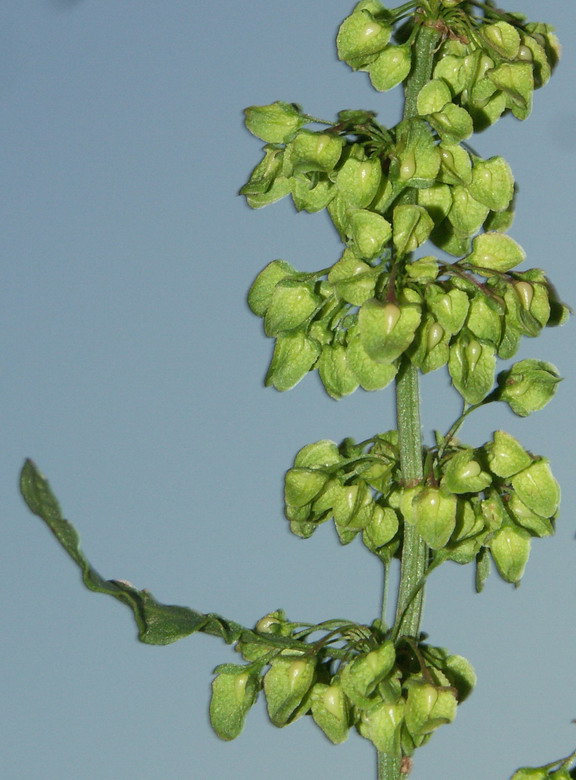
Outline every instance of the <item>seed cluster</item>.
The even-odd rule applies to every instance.
[[[341,257],[329,268],[305,274],[283,260],[274,260],[257,276],[247,299],[253,312],[264,319],[265,334],[276,341],[265,383],[281,391],[291,388],[316,368],[327,392],[337,400],[359,388],[377,390],[392,382],[403,354],[425,373],[447,365],[454,385],[468,403],[477,403],[492,389],[496,356],[506,359],[516,354],[521,336],[537,336],[543,326],[562,324],[569,315],[542,270],[515,271],[525,258],[524,250],[505,232],[512,224],[515,187],[512,172],[503,157],[481,158],[465,142],[467,138],[509,111],[522,120],[530,113],[532,90],[546,83],[558,56],[558,44],[549,26],[522,22],[517,16],[497,22],[472,17],[448,3],[445,22],[452,32],[437,50],[433,75],[417,95],[417,114],[389,129],[376,122],[373,112],[346,109],[319,131],[305,126],[319,123],[294,104],[280,103],[246,109],[247,129],[266,142],[265,153],[241,191],[250,206],[257,209],[290,195],[297,210],[314,212],[326,209],[344,245]],[[378,89],[394,86],[384,73],[403,81],[410,68],[411,41],[418,24],[412,23],[406,43],[391,45],[392,24],[399,20],[377,2],[362,2],[343,23],[338,34],[338,55],[354,69],[367,70]],[[416,256],[415,252],[427,242],[459,260],[449,263],[432,255]]]

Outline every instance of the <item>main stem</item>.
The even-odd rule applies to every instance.
[[[423,476],[422,447],[422,431],[420,411],[419,370],[404,356],[395,383],[397,421],[402,477],[405,485],[417,483]],[[413,525],[405,524],[398,594],[394,629],[397,636],[403,635],[417,638],[419,634],[424,594],[423,588],[411,598],[414,588],[424,575],[427,564],[427,546]],[[403,118],[409,119],[417,115],[416,99],[420,90],[431,77],[434,51],[440,34],[433,28],[422,24],[418,31],[413,49],[413,68],[405,86],[405,100]],[[407,775],[402,773],[401,758],[397,756],[378,752],[378,780],[399,780]]]

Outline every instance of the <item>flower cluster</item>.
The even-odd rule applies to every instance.
[[[529,23],[522,14],[504,12],[486,5],[484,16],[477,17],[456,7],[461,4],[458,0],[442,0],[446,10],[440,18],[431,1],[418,2],[418,14],[395,32],[400,45],[392,44],[393,28],[410,9],[410,5],[391,10],[387,9],[377,0],[364,0],[356,5],[351,15],[344,20],[338,32],[337,45],[339,58],[354,69],[368,72],[373,87],[382,92],[397,85],[408,76],[411,66],[411,44],[418,24],[429,24],[436,27],[443,37],[433,75],[436,81],[442,85],[447,96],[443,104],[429,110],[429,121],[439,132],[456,128],[458,133],[473,125],[476,133],[494,122],[507,112],[511,112],[516,118],[525,119],[531,111],[533,90],[546,84],[559,58],[560,46],[551,26],[540,23]]]
[[[400,555],[405,524],[414,525],[438,560],[449,559],[461,564],[477,562],[477,585],[480,590],[488,570],[490,553],[503,580],[516,584],[520,581],[530,552],[531,538],[552,535],[560,498],[560,491],[546,458],[532,455],[510,434],[496,430],[491,441],[478,448],[447,440],[425,452],[426,473],[423,482],[406,487],[401,480],[397,432],[389,431],[359,445],[348,439],[339,445],[326,439],[300,449],[285,477],[285,512],[293,533],[304,538],[311,536],[320,524],[332,519],[341,543],[347,544],[360,533],[366,546],[384,560]]]
[[[444,264],[429,255],[404,265],[402,282],[386,260],[369,264],[348,247],[332,268],[317,274],[300,273],[284,260],[273,260],[256,278],[247,297],[252,310],[263,318],[266,335],[275,338],[275,346],[265,382],[279,390],[289,390],[311,370],[316,368],[327,392],[336,400],[358,389],[377,390],[389,384],[396,375],[401,357],[405,354],[424,374],[447,364],[453,384],[468,403],[479,403],[492,389],[497,356],[506,360],[516,353],[522,335],[536,337],[543,326],[564,323],[569,309],[557,301],[555,292],[542,271],[510,272],[514,264],[524,257],[518,245],[505,234],[490,232],[475,237],[471,253],[456,264]],[[419,218],[418,206],[405,205],[394,209],[395,227]]]
[[[279,390],[291,389],[310,370],[317,369],[326,391],[337,400],[359,388],[376,391],[392,381],[405,354],[423,373],[447,365],[454,385],[468,403],[477,403],[492,389],[496,356],[506,359],[515,355],[522,335],[537,336],[543,326],[563,324],[569,314],[541,269],[516,271],[525,258],[524,250],[505,232],[512,223],[515,186],[511,169],[500,155],[482,159],[465,142],[480,123],[491,122],[508,110],[521,119],[528,115],[533,87],[545,84],[558,56],[557,40],[547,25],[529,24],[513,14],[507,20],[470,17],[452,2],[445,6],[446,38],[436,51],[433,76],[417,94],[415,115],[388,129],[376,122],[372,111],[340,111],[335,123],[323,122],[302,112],[298,105],[279,102],[246,110],[246,126],[266,143],[264,156],[240,192],[255,209],[290,195],[297,209],[312,212],[326,209],[345,246],[341,257],[329,268],[310,273],[299,272],[284,260],[274,260],[257,276],[247,299],[253,312],[264,319],[265,333],[276,342],[265,382]],[[410,68],[411,39],[419,24],[428,24],[426,2],[411,19],[407,42],[391,45],[392,26],[403,17],[371,0],[359,3],[339,29],[338,55],[355,69],[367,70],[379,89],[391,79],[404,80]],[[452,263],[414,253],[427,242],[458,259]]]
[[[424,744],[436,728],[454,720],[457,706],[471,692],[476,680],[472,667],[462,656],[450,654],[447,650],[402,638],[395,644],[376,624],[370,627],[336,621],[297,630],[300,625],[288,622],[280,610],[261,619],[255,627],[262,641],[238,642],[237,649],[249,663],[244,665],[226,664],[217,667],[212,687],[210,714],[212,725],[221,739],[234,739],[242,730],[246,715],[262,689],[265,695],[268,713],[273,724],[282,727],[292,723],[308,714],[334,744],[344,742],[353,726],[380,751],[395,755],[411,756],[416,748]],[[307,641],[310,635],[322,630],[325,636],[314,642]]]

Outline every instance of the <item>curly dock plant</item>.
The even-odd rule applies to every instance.
[[[546,458],[528,451],[509,433],[499,430],[481,447],[469,446],[456,437],[466,417],[481,406],[501,401],[522,418],[547,405],[561,380],[554,365],[538,359],[525,359],[496,374],[497,359],[512,359],[523,336],[537,337],[543,327],[562,324],[569,314],[542,269],[517,270],[526,258],[522,247],[506,233],[513,221],[515,182],[508,163],[498,155],[483,160],[468,140],[510,112],[521,121],[531,113],[533,90],[547,84],[560,50],[551,27],[499,9],[489,0],[417,0],[389,10],[377,0],[362,0],[342,23],[337,34],[338,57],[354,70],[365,71],[377,92],[402,85],[405,105],[400,122],[383,126],[371,110],[342,110],[332,123],[307,114],[296,104],[281,102],[246,109],[246,128],[265,143],[264,155],[241,190],[251,208],[261,208],[289,195],[298,211],[316,212],[326,209],[342,242],[342,252],[331,267],[304,272],[277,258],[264,268],[249,289],[248,304],[275,343],[265,382],[280,391],[292,389],[308,372],[317,370],[328,395],[337,400],[361,387],[368,392],[394,387],[398,427],[360,442],[320,440],[301,447],[285,477],[285,514],[293,534],[306,539],[331,520],[343,546],[358,536],[387,571],[394,557],[401,562],[393,619],[387,623],[386,609],[369,625],[331,618],[317,625],[290,619],[280,610],[267,614],[250,629],[216,615],[163,604],[126,582],[102,579],[82,554],[74,528],[65,521],[43,475],[27,460],[21,475],[21,490],[30,509],[44,519],[80,568],[87,588],[114,596],[132,608],[142,642],[164,645],[200,630],[232,643],[244,662],[217,666],[209,712],[214,731],[224,740],[235,739],[242,730],[247,713],[262,691],[272,723],[281,728],[307,714],[333,743],[343,742],[353,728],[376,748],[379,780],[397,780],[411,772],[414,754],[440,726],[450,723],[476,683],[473,668],[464,657],[424,642],[421,627],[424,587],[428,573],[446,561],[475,566],[477,591],[481,591],[492,565],[506,583],[520,584],[533,540],[553,534],[561,493]],[[448,431],[423,444],[420,417],[419,375],[446,367],[463,409]],[[519,769],[514,778],[568,778],[574,755],[543,767]]]

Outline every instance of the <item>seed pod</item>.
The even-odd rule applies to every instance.
[[[530,455],[514,437],[503,431],[496,431],[493,435],[493,443],[488,443],[484,448],[487,455],[489,467],[493,474],[503,478],[508,478],[528,467],[531,463],[532,459]]]
[[[258,633],[276,635],[289,636],[292,630],[293,624],[290,624],[287,620],[283,610],[277,610],[262,617],[255,625],[255,631]]]
[[[341,156],[344,142],[341,137],[330,134],[301,130],[287,148],[292,166],[295,173],[321,172],[330,172],[335,168]]]
[[[427,240],[434,226],[433,221],[424,207],[415,205],[402,205],[394,207],[393,218],[393,241],[399,256],[413,252]]]
[[[428,328],[426,336],[426,347],[428,354],[441,343],[445,335],[444,328],[438,323],[432,321]],[[447,360],[448,355],[446,352],[446,362]]]
[[[520,36],[517,30],[511,25],[506,22],[500,21],[495,23],[487,25],[483,25],[480,29],[481,35],[488,45],[501,57],[508,60],[513,60],[517,58],[520,46]]]
[[[467,500],[463,498],[459,498],[457,502],[456,519],[456,526],[450,542],[451,549],[457,549],[460,544],[470,539],[479,540],[479,536],[485,529],[484,519],[478,505],[478,501]]]
[[[449,347],[450,335],[446,330],[427,313],[417,331],[414,339],[406,352],[413,364],[417,366],[424,373],[436,370],[447,363],[449,356]]]
[[[512,487],[522,502],[531,510],[542,517],[551,517],[557,512],[560,501],[560,488],[551,471],[548,459],[540,457],[527,468],[513,476],[511,480]]]
[[[443,467],[443,475],[441,484],[447,491],[457,494],[481,492],[491,484],[492,480],[491,476],[483,470],[479,462],[474,456],[474,450],[467,449],[457,453],[451,457]]]
[[[276,336],[283,332],[293,330],[306,321],[319,305],[320,300],[308,284],[290,279],[281,281],[275,286],[265,315],[264,324],[266,336]]]
[[[268,143],[287,143],[294,135],[308,120],[301,112],[297,105],[278,101],[269,105],[263,106],[252,106],[244,110],[247,130]]]
[[[446,546],[454,530],[456,523],[457,500],[455,496],[437,488],[430,487],[425,489],[415,498],[414,505],[416,518],[416,528],[427,544],[433,549],[440,549]]]
[[[328,480],[328,476],[320,470],[300,468],[292,468],[285,474],[284,497],[285,503],[292,506],[301,507],[312,502],[315,497],[320,493]]]
[[[398,517],[395,511],[390,507],[382,507],[377,504],[373,506],[371,517],[369,522],[363,531],[363,543],[373,552],[377,553],[383,547],[391,542],[397,533],[399,526]]]
[[[534,295],[534,288],[529,282],[521,281],[515,281],[513,284],[515,291],[521,304],[525,310],[529,311]]]
[[[391,37],[391,28],[380,22],[367,10],[354,11],[350,16],[345,18],[338,31],[337,38],[337,50],[339,59],[346,62],[355,69],[370,61],[373,56],[384,49]]]
[[[257,276],[249,290],[248,297],[248,304],[253,313],[260,317],[264,316],[271,302],[273,294],[277,284],[288,277],[296,275],[297,271],[288,263],[282,260],[274,260],[265,267]]]
[[[247,672],[245,667],[240,666],[236,667],[230,664],[225,667],[230,670],[217,675],[212,682],[212,693],[209,711],[211,725],[216,733],[221,739],[229,741],[238,736],[242,731],[246,715],[257,697],[259,686],[258,677]]]
[[[494,379],[495,359],[495,347],[489,344],[481,344],[477,341],[462,333],[456,342],[451,343],[448,367],[454,386],[467,402],[471,404],[479,403],[488,393],[492,387]]]
[[[515,117],[522,120],[527,118],[531,113],[534,84],[532,67],[530,63],[522,62],[514,62],[512,63],[504,63],[488,72],[487,76],[506,97],[506,107],[510,109]]]
[[[373,743],[377,750],[388,755],[400,757],[401,751],[400,737],[405,707],[403,698],[394,703],[383,702],[370,711],[361,711],[361,717],[358,727],[359,732],[364,738],[368,739]]]
[[[545,48],[532,36],[521,34],[521,45],[518,54],[518,60],[528,62],[532,65],[534,82],[534,87],[539,88],[545,85],[550,78],[552,70],[546,54]]]
[[[471,183],[472,177],[472,165],[470,155],[462,146],[442,143],[438,148],[440,153],[440,168],[438,178],[439,182],[455,186],[458,185],[466,187]]]
[[[385,387],[392,382],[398,371],[398,366],[395,362],[387,363],[378,363],[369,356],[364,348],[358,329],[355,329],[354,333],[350,335],[346,353],[348,363],[360,385],[364,390],[371,391],[377,390]]]
[[[347,739],[351,723],[349,704],[338,681],[334,681],[329,685],[318,683],[313,686],[311,697],[311,708],[313,720],[317,724],[332,743],[339,744]]]
[[[436,290],[431,290],[432,294],[426,299],[426,305],[434,317],[447,333],[451,334],[455,334],[459,333],[463,326],[466,319],[469,308],[469,299],[465,292],[461,290],[453,288],[446,293],[442,292],[441,288],[436,288]]]
[[[315,183],[305,174],[289,177],[290,191],[294,205],[297,211],[306,211],[309,213],[313,213],[323,210],[336,195],[336,189],[334,184],[326,175],[320,174],[315,175]]]
[[[336,524],[340,526],[349,527],[356,530],[360,529],[367,525],[370,519],[370,513],[364,510],[371,508],[372,500],[372,494],[365,482],[363,480],[359,480],[353,484],[342,486],[339,491],[335,492],[335,500],[333,506],[334,519]]]
[[[423,283],[434,281],[438,277],[439,269],[438,260],[432,256],[425,256],[411,262],[406,265],[406,272],[411,279]],[[419,192],[424,192],[427,190],[422,190]]]
[[[488,494],[488,497],[480,501],[479,508],[487,531],[493,532],[499,529],[507,517],[507,513],[502,500],[497,490],[491,489]]]
[[[489,211],[488,207],[478,201],[474,198],[466,187],[459,185],[454,185],[452,191],[453,203],[448,218],[455,231],[462,236],[471,236],[479,230],[486,218]]]
[[[246,196],[250,206],[255,207],[267,204],[276,193],[286,188],[288,181],[282,175],[282,170],[284,150],[276,145],[266,145],[264,149],[265,155],[261,162],[253,169],[247,182],[240,190],[240,194]],[[277,183],[284,179],[283,183],[278,189]],[[263,201],[257,200],[263,196],[269,196]],[[250,199],[256,197],[256,203]],[[274,189],[274,193],[270,192]]]
[[[531,541],[529,532],[520,527],[508,524],[504,526],[495,534],[490,543],[490,549],[500,575],[505,581],[515,584],[519,582],[523,575],[525,567],[529,557]]]
[[[514,773],[510,780],[548,780],[550,776],[545,768],[521,768]]]
[[[410,304],[399,306],[394,303],[384,303],[373,298],[363,304],[358,314],[358,325],[361,342],[369,357],[380,363],[390,363],[398,358],[408,347],[413,340],[421,318],[421,312],[420,307],[414,304]]]
[[[380,215],[363,209],[359,209],[351,212],[349,219],[349,235],[359,256],[369,260],[379,256],[392,235],[392,229],[390,223]]]
[[[541,516],[532,511],[517,495],[512,495],[507,504],[508,511],[512,514],[514,522],[529,531],[531,535],[539,537],[545,537],[554,534],[554,526],[552,520]]]
[[[328,274],[328,280],[333,286],[334,290],[339,298],[354,305],[359,306],[373,296],[378,273],[347,248],[338,262],[333,265]]]
[[[379,159],[375,158],[363,160],[350,156],[340,168],[336,177],[336,186],[344,199],[350,206],[357,208],[366,208],[373,200],[378,190],[382,177],[382,167]]]
[[[378,703],[378,699],[374,700],[369,699],[375,690],[379,682],[389,675],[394,666],[396,656],[394,646],[391,641],[387,641],[375,650],[358,657],[343,667],[340,676],[342,689],[351,702],[362,709],[371,709]]]
[[[264,690],[266,697],[268,713],[273,724],[280,727],[284,726],[293,721],[305,713],[309,707],[307,699],[315,678],[315,659],[310,657],[294,658],[279,656],[271,662],[270,668],[264,677]]]
[[[514,194],[514,179],[510,167],[503,157],[496,156],[486,160],[478,160],[473,164],[472,179],[468,189],[475,199],[487,206],[493,211],[500,212],[508,207]]]
[[[294,466],[304,468],[317,468],[334,465],[340,461],[341,457],[336,443],[330,440],[321,440],[305,446],[299,450],[295,457]]]
[[[447,83],[450,87],[452,94],[456,97],[462,92],[465,87],[468,80],[467,70],[464,57],[453,55],[455,54],[447,54],[444,56],[440,57],[436,63],[433,74],[435,79],[441,79]]]
[[[451,101],[452,95],[449,87],[445,81],[441,79],[432,79],[424,85],[418,94],[417,99],[417,110],[420,115],[426,115],[441,111],[444,106]]]
[[[477,339],[491,343],[495,346],[500,343],[502,330],[501,317],[499,313],[494,307],[490,299],[482,293],[479,293],[472,298],[466,322],[467,327],[474,335]]]
[[[456,715],[457,700],[452,690],[437,687],[423,681],[414,679],[410,681],[405,712],[405,724],[412,737],[417,738],[434,730],[442,725],[453,721]]]
[[[390,179],[404,184],[409,182],[411,187],[426,188],[431,186],[435,183],[440,165],[440,154],[430,127],[422,118],[414,118],[409,120],[404,120],[397,125],[396,132],[396,158],[392,159],[390,170]]]
[[[504,336],[499,351],[501,353],[506,337],[507,331],[513,331],[518,334],[518,338],[523,334],[534,337],[540,333],[542,325],[525,305],[532,307],[534,300],[535,286],[524,280],[507,286],[504,292],[504,299],[506,308],[504,319]],[[517,291],[516,284],[520,285]]]
[[[337,400],[353,392],[357,389],[359,383],[357,377],[348,363],[346,348],[340,344],[324,346],[317,366],[321,380],[328,394],[333,398]]]
[[[441,110],[429,115],[428,120],[430,124],[436,131],[443,142],[450,144],[456,144],[470,137],[474,130],[472,116],[465,109],[449,101]]]
[[[452,200],[451,187],[446,184],[436,184],[431,187],[417,190],[417,202],[426,209],[437,226],[447,217],[452,205]]]
[[[295,386],[316,363],[321,352],[321,347],[315,340],[309,339],[303,331],[288,332],[277,337],[272,358],[265,379],[265,386],[271,386],[280,391],[286,391]]]
[[[370,80],[374,89],[381,92],[386,91],[394,87],[403,81],[408,75],[410,71],[412,62],[411,55],[411,48],[408,44],[398,45],[393,45],[389,44],[367,65],[366,69],[369,74]]]
[[[424,489],[423,485],[421,484],[409,487],[404,487],[399,490],[399,495],[398,508],[405,522],[411,525],[415,524],[418,516],[417,514],[416,499],[420,496]]]
[[[513,412],[520,416],[526,416],[546,406],[554,395],[561,380],[557,369],[553,364],[532,359],[526,359],[516,363],[508,370],[500,373],[498,377],[498,400],[508,403]]]
[[[443,648],[427,648],[426,658],[430,659],[429,649],[434,651],[434,657],[432,661],[434,668],[442,672],[447,679],[448,683],[456,689],[457,693],[458,704],[460,704],[469,696],[476,685],[477,681],[477,677],[474,669],[472,665],[467,659],[460,655],[450,653]]]
[[[479,268],[503,272],[507,272],[523,261],[526,255],[522,247],[507,235],[496,232],[484,233],[476,237],[473,242],[473,252],[466,258],[466,262]]]

